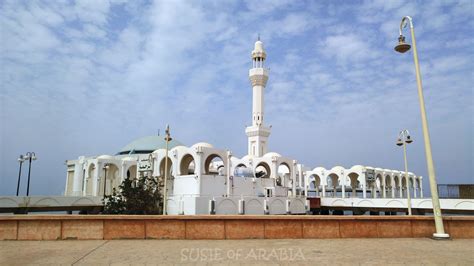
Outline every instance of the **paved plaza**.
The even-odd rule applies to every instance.
[[[315,265],[362,264],[383,265],[387,264],[432,265],[474,265],[474,240],[453,240],[437,241],[425,238],[421,239],[368,239],[270,240],[118,240],[107,241],[97,240],[79,241],[75,240],[63,241],[0,241],[0,265],[37,264],[96,265],[123,264],[158,264],[162,265],[183,264],[246,264],[251,263],[256,265],[265,264]]]

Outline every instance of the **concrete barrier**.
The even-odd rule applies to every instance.
[[[76,239],[80,240],[91,239],[279,239],[344,238],[410,238],[431,237],[434,231],[434,221],[432,217],[424,216],[302,216],[276,215],[258,215],[252,216],[222,215],[176,216],[107,215],[12,215],[0,217],[0,240],[53,240]],[[454,238],[463,238],[474,239],[474,216],[446,216],[444,220],[445,230]]]

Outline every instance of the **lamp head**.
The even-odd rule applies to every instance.
[[[19,162],[23,162],[25,159],[23,155],[20,155],[18,159]]]
[[[405,37],[402,35],[400,35],[398,39],[399,42],[398,45],[395,46],[394,50],[400,53],[404,53],[411,49],[411,45],[405,42]]]
[[[399,138],[398,139],[396,143],[397,146],[402,146],[403,144],[402,140]]]
[[[410,136],[411,135],[407,135],[406,138],[405,142],[408,143],[408,144],[413,142],[413,141]]]
[[[37,158],[35,154],[33,153],[31,156],[32,161],[33,160],[36,160]]]

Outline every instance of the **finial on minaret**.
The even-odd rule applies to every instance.
[[[260,40],[260,33],[258,33],[258,37],[257,38],[259,42]]]

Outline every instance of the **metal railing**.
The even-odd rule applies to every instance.
[[[438,187],[439,198],[444,198],[463,199],[474,199],[474,184],[439,184]]]

